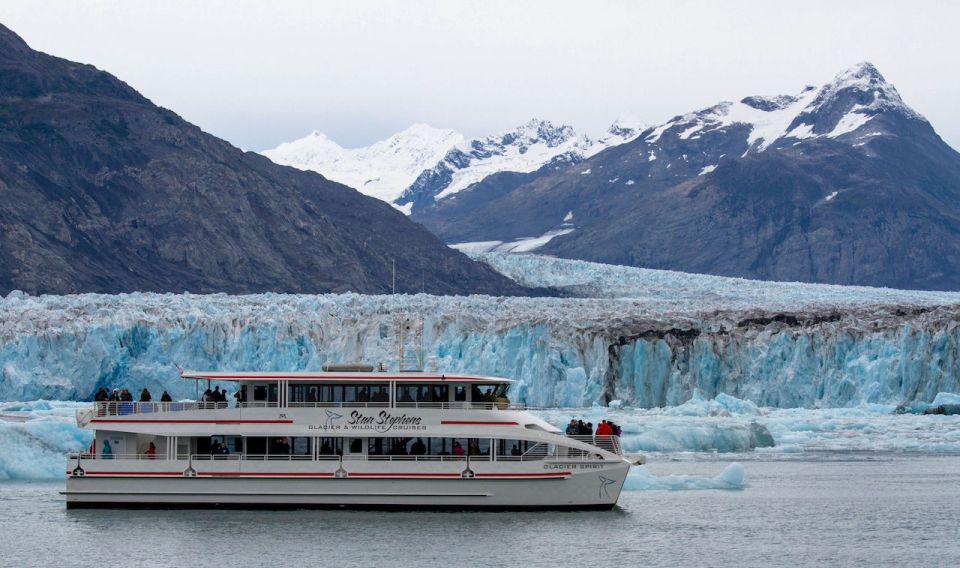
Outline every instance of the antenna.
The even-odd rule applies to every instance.
[[[423,371],[423,339],[424,321],[422,317],[413,319],[404,314],[400,314],[397,320],[399,367],[399,371]]]

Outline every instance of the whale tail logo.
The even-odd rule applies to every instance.
[[[333,425],[333,421],[342,418],[342,415],[329,409],[325,411],[326,413],[326,420],[324,424],[324,429],[331,429]]]
[[[601,475],[599,476],[600,484],[598,495],[599,498],[610,498],[608,487],[616,483],[616,479],[611,479]]]

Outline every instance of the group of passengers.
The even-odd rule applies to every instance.
[[[115,387],[111,392],[105,387],[100,387],[94,395],[94,401],[102,404],[98,404],[99,414],[125,414],[134,412],[133,407],[122,404],[135,402],[133,394],[126,388],[119,389]],[[147,388],[142,388],[138,402],[143,403],[152,402],[152,396],[150,392]],[[160,399],[160,403],[168,403],[172,402],[172,396],[165,390]]]
[[[584,423],[583,420],[571,419],[565,431],[567,435],[590,436],[621,436],[622,430],[620,426],[609,420],[602,420],[595,432],[591,422]]]
[[[210,451],[211,455],[215,456],[215,459],[226,459],[218,456],[227,456],[231,453],[227,444],[221,441],[211,444],[211,449]]]
[[[204,407],[223,408],[227,407],[228,399],[228,395],[226,389],[221,390],[218,384],[214,390],[207,388],[201,399]],[[242,401],[239,391],[233,395],[239,405]]]

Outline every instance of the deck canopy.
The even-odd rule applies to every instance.
[[[308,371],[288,372],[232,372],[182,371],[181,378],[188,379],[217,381],[256,382],[268,381],[315,382],[321,381],[342,382],[377,382],[394,381],[398,382],[477,383],[513,384],[515,380],[497,377],[474,375],[450,374],[423,372],[312,372]]]

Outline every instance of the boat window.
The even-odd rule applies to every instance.
[[[389,392],[387,384],[373,384],[369,385],[370,393],[370,402],[380,402],[384,403],[389,402]]]
[[[425,384],[403,384],[396,387],[398,403],[436,403],[447,402],[449,399],[449,385]]]
[[[262,456],[267,454],[267,438],[263,437],[246,437],[247,456]]]
[[[348,453],[353,454],[363,454],[363,438],[348,438],[348,446],[349,450]]]
[[[310,438],[306,437],[294,437],[291,444],[292,454],[298,456],[311,456],[310,445]]]
[[[496,385],[480,385],[474,384],[472,387],[472,402],[495,402],[496,397],[495,393]]]
[[[465,402],[467,401],[467,393],[468,391],[466,385],[456,385],[454,388],[454,401]]]
[[[490,442],[489,438],[470,438],[467,442],[467,454],[472,456],[477,455],[489,455],[489,450]]]
[[[274,403],[278,401],[278,384],[269,384],[268,387],[268,402]]]
[[[519,457],[528,451],[536,443],[528,440],[506,439],[500,439],[496,441],[497,449],[497,455],[500,457]]]
[[[319,401],[319,385],[313,384],[297,384],[291,386],[290,393],[290,402],[299,403],[315,403]]]
[[[319,438],[319,454],[323,456],[338,455],[342,455],[342,438],[334,437]]]
[[[254,392],[253,399],[255,401],[266,401],[267,397],[267,389],[266,385],[254,385],[253,394]]]
[[[343,398],[344,402],[357,402],[358,398],[358,391],[360,387],[357,385],[343,385],[344,393]]]
[[[268,453],[272,456],[286,456],[290,455],[292,447],[291,448],[290,438],[284,437],[269,438],[269,444]]]

